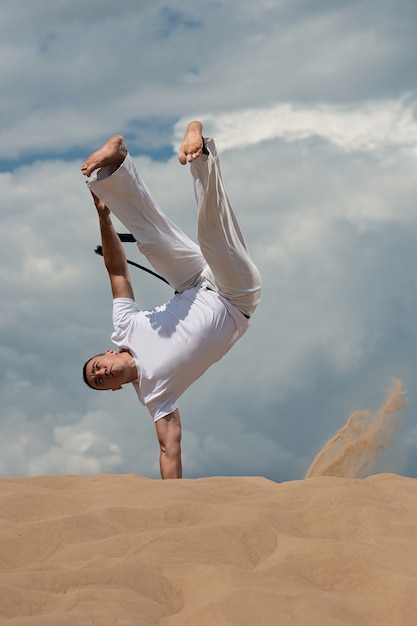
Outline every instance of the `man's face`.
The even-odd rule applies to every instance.
[[[104,354],[93,357],[88,363],[86,369],[87,378],[90,384],[93,388],[106,390],[110,389],[114,390],[121,389],[126,380],[126,365],[124,360],[119,353],[113,350],[108,350]]]

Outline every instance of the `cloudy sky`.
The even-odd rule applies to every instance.
[[[158,450],[152,420],[129,387],[121,392],[93,393],[81,381],[81,366],[90,355],[111,346],[111,296],[102,260],[92,253],[99,240],[95,214],[79,170],[82,160],[111,134],[124,133],[130,151],[166,213],[194,238],[197,219],[188,170],[178,164],[175,153],[187,119],[202,118],[206,134],[216,138],[228,191],[264,283],[263,300],[244,339],[182,397],[184,476],[259,474],[276,481],[301,478],[321,447],[357,409],[375,410],[383,403],[392,378],[401,379],[411,401],[396,432],[395,451],[381,468],[417,477],[417,5],[415,0],[209,0],[204,2],[145,0],[2,0],[0,11],[0,187],[1,191],[0,278],[2,293],[0,312],[0,476],[113,472],[159,477]],[[149,308],[171,298],[171,289],[133,268],[134,291],[141,307]],[[127,244],[128,257],[140,263],[136,247]]]

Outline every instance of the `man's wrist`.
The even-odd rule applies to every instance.
[[[99,221],[104,225],[108,225],[106,226],[112,225],[112,220],[111,222],[110,214],[106,214],[106,215],[99,214]]]

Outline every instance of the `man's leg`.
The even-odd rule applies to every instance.
[[[229,200],[222,179],[219,161],[213,139],[205,140],[204,151],[198,149],[199,142],[198,137],[202,129],[200,122],[192,122],[187,128],[180,154],[180,163],[191,162],[191,170],[196,198],[199,210],[198,225],[198,236],[201,250],[209,267],[203,272],[207,279],[220,293],[228,299],[243,313],[248,316],[252,314],[260,300],[261,288],[261,280],[259,272],[249,255],[245,242]]]
[[[110,209],[136,239],[140,252],[145,255],[155,270],[164,277],[175,290],[180,292],[197,284],[206,265],[206,262],[198,246],[178,228],[163,213],[138,172],[130,156],[127,152],[123,136],[114,136],[99,150],[91,154],[81,168],[83,173],[89,177],[88,186]]]

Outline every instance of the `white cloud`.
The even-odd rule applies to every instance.
[[[359,151],[372,152],[391,147],[414,146],[417,142],[417,122],[414,118],[414,108],[405,97],[397,100],[361,103],[347,106],[316,105],[301,107],[289,103],[277,104],[268,108],[254,108],[214,115],[205,114],[201,116],[209,132],[215,137],[220,150],[250,146],[267,140],[280,139],[287,142],[293,142],[316,138],[324,139],[343,151]],[[176,135],[175,148],[177,149],[182,137],[182,132],[187,121],[184,117],[176,125]]]
[[[245,432],[239,419],[230,415],[226,423],[215,420],[213,432],[199,437],[193,432],[186,428],[183,436],[184,458],[184,469],[188,475],[194,475],[198,476],[202,473],[216,474],[216,467],[223,467],[228,474],[234,470],[237,474],[259,475],[265,475],[273,468],[277,474],[294,461],[292,453],[283,449],[278,442],[273,441],[266,436],[256,432]]]

